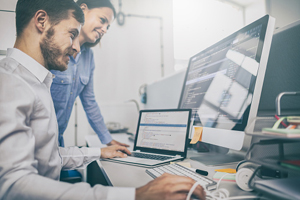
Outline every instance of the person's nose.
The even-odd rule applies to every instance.
[[[103,34],[107,33],[107,29],[108,31],[107,26],[102,26],[101,31],[102,29]]]
[[[73,41],[72,45],[72,49],[78,53],[79,51],[80,53],[80,48],[79,37],[76,37]]]

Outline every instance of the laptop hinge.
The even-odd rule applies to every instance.
[[[140,150],[136,150],[135,152],[142,152]]]
[[[183,157],[181,155],[177,155],[174,157]]]

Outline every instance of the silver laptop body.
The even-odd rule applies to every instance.
[[[187,145],[191,115],[191,109],[165,109],[163,110],[141,110],[138,123],[133,150],[132,152],[133,156],[129,156],[126,158],[122,158],[102,159],[108,161],[122,163],[132,165],[147,167],[152,167],[168,163],[173,161],[186,159]],[[157,157],[159,158],[143,158],[143,156]]]

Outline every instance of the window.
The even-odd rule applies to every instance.
[[[173,0],[173,22],[175,69],[176,71],[187,67],[189,58],[204,49],[208,47],[234,32],[243,27],[244,23],[243,12],[243,7],[239,7],[235,5],[230,4],[225,1],[215,0]]]

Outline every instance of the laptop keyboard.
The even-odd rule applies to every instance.
[[[150,154],[146,154],[142,153],[133,152],[132,151],[131,156],[141,158],[147,159],[158,160],[164,161],[165,160],[173,158],[174,157],[166,156],[154,155]]]
[[[151,169],[147,169],[146,172],[149,175],[153,178],[156,178],[160,176],[165,173],[189,177],[199,182],[202,187],[209,191],[215,189],[216,189],[217,183],[211,179],[207,177],[200,175],[189,169],[180,165],[176,164],[168,164],[170,165],[159,166],[161,167],[156,167]]]

